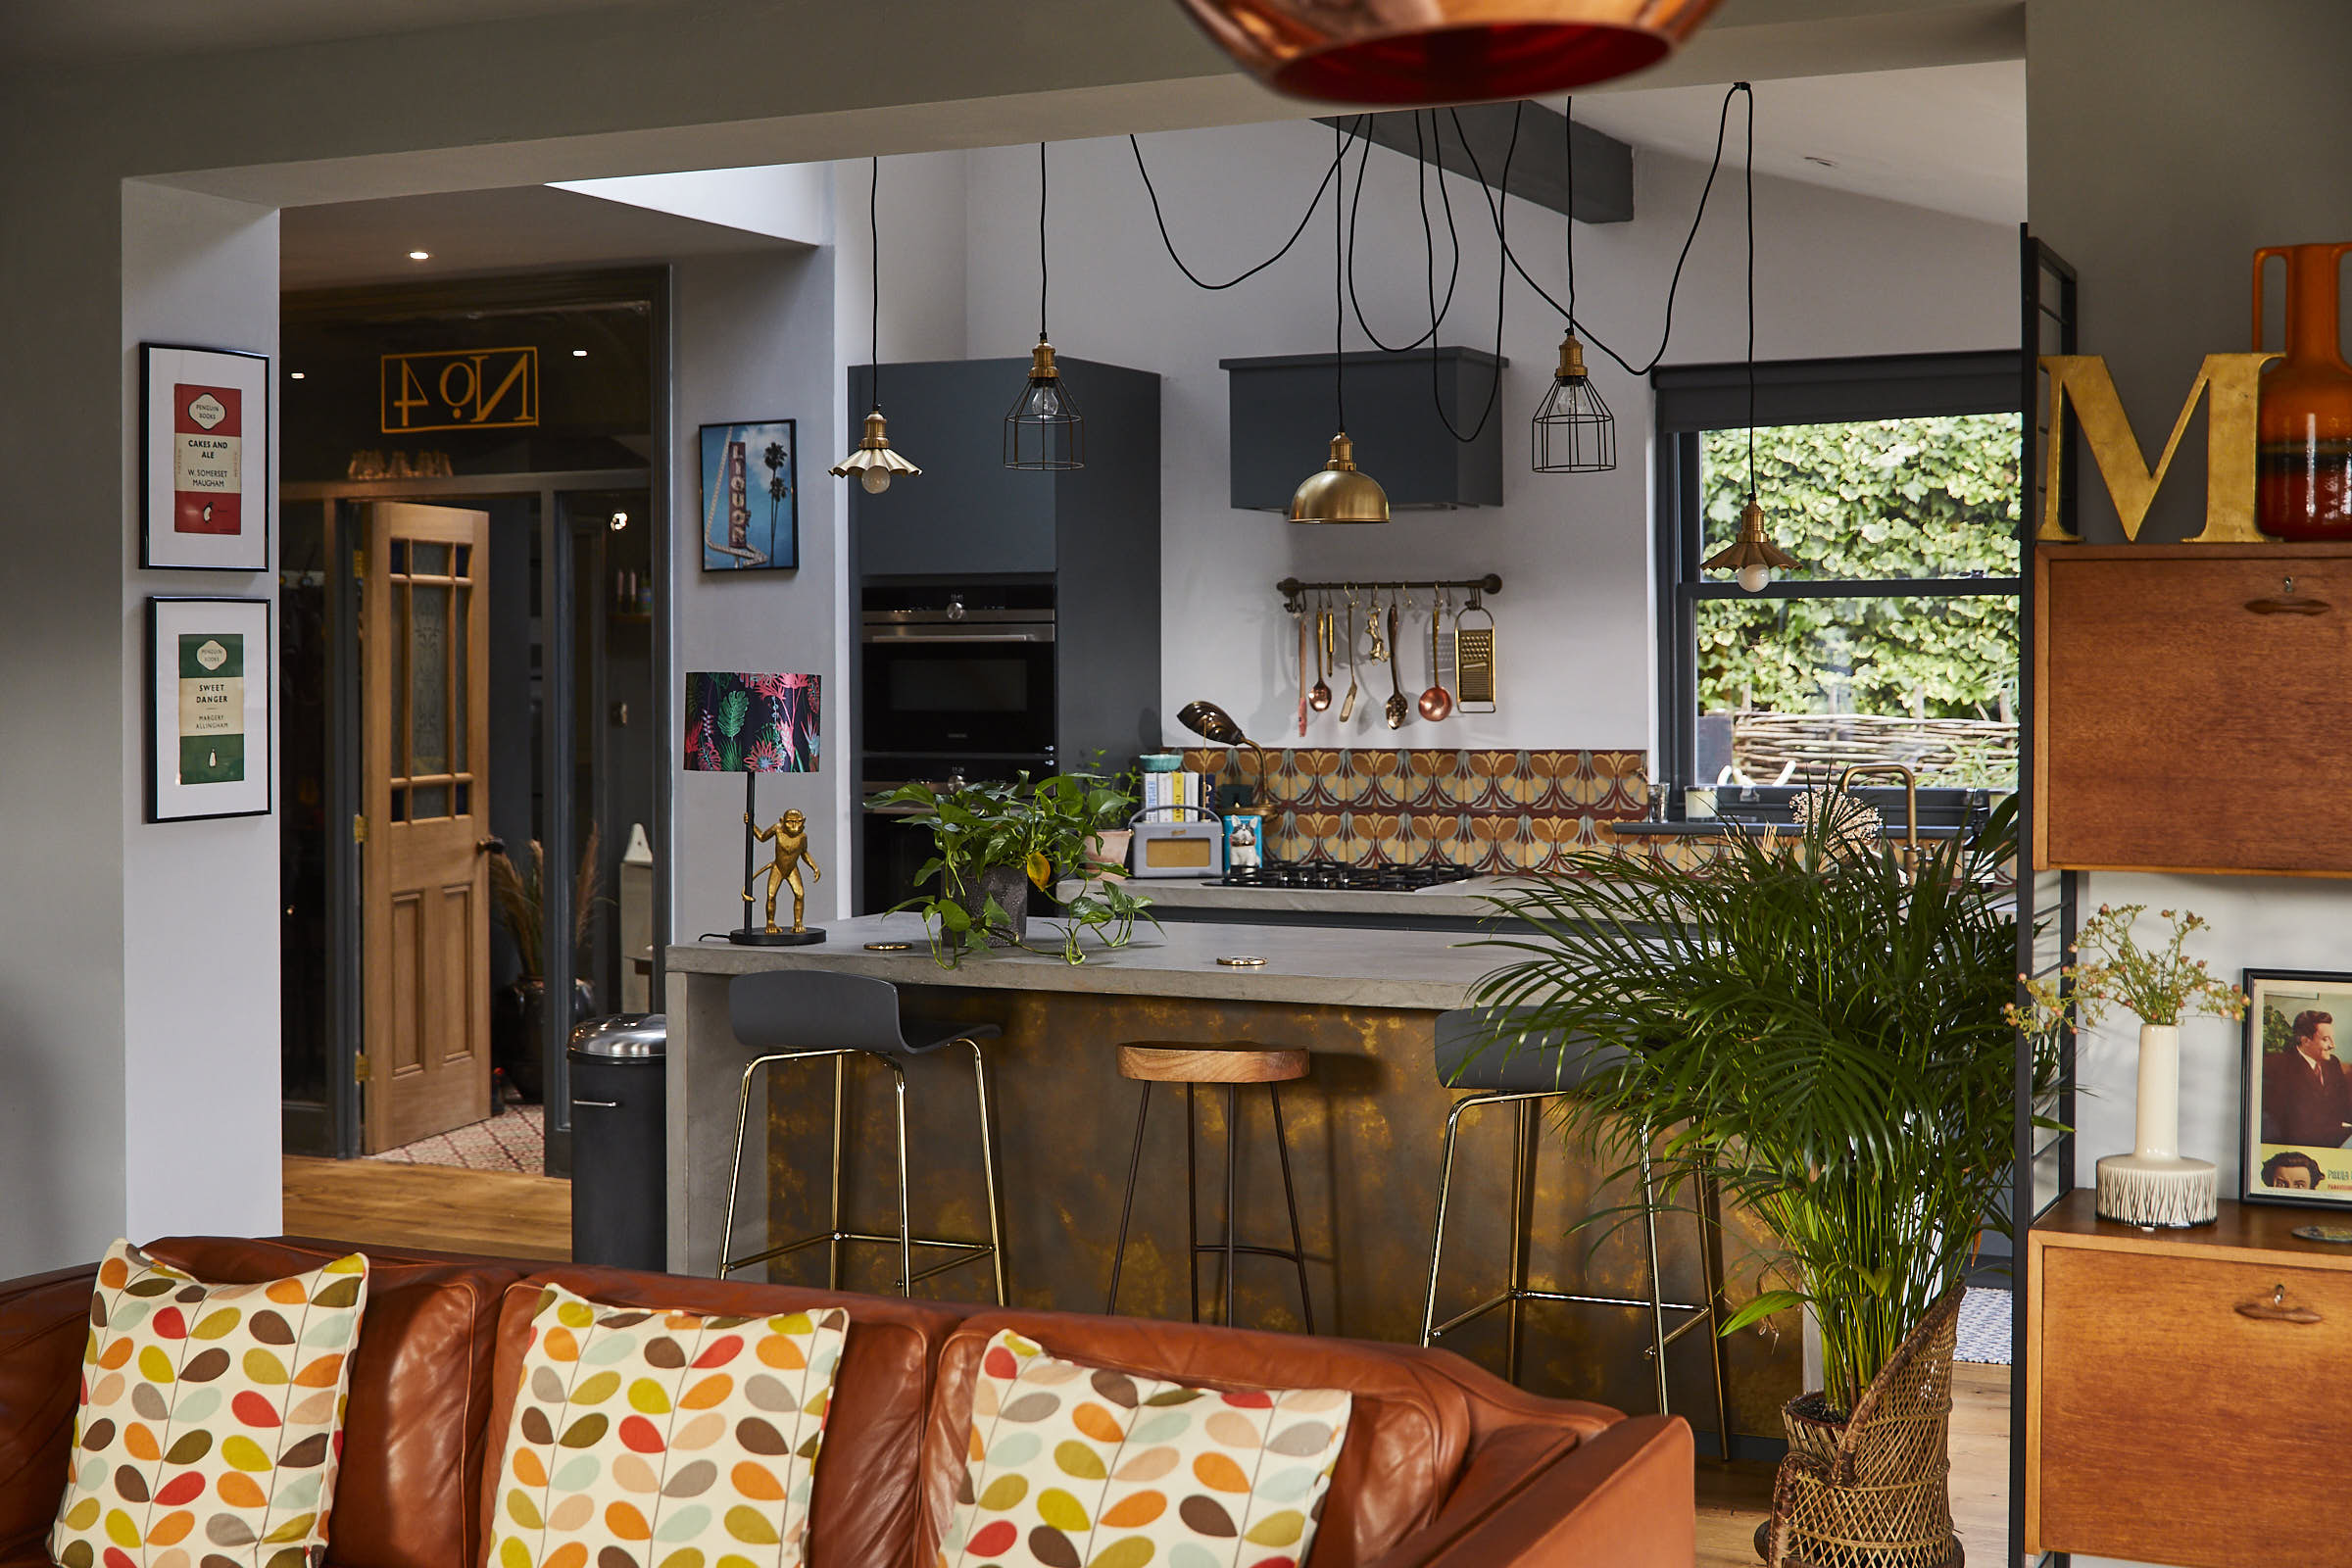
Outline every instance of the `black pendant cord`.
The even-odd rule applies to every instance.
[[[1345,406],[1344,338],[1347,297],[1346,205],[1343,192],[1335,192],[1334,213],[1335,318],[1334,340],[1335,403],[1338,431],[1344,434],[1347,428]],[[1335,172],[1344,175],[1347,131],[1335,122]]]
[[[1445,409],[1435,340],[1439,319],[1434,281],[1434,238],[1424,201],[1422,216],[1425,237],[1425,279],[1431,315],[1431,390],[1439,418],[1455,441],[1465,445],[1478,440],[1498,405],[1504,327],[1505,287],[1509,273],[1510,255],[1507,242],[1507,214],[1508,182],[1520,130],[1524,100],[1514,106],[1513,127],[1500,172],[1501,191],[1487,196],[1494,215],[1498,246],[1495,297],[1495,347],[1489,393],[1476,424],[1466,433],[1456,428]],[[1448,110],[1458,139],[1477,172],[1477,164],[1456,113]],[[1444,197],[1444,172],[1441,164],[1438,182]],[[1450,205],[1446,208],[1449,234],[1453,234]],[[1478,172],[1482,191],[1486,190],[1483,172]]]
[[[879,381],[880,368],[878,344],[879,285],[878,211],[878,185],[879,164],[878,155],[871,160],[871,179],[869,185],[869,257],[871,268],[870,312],[869,324],[871,351],[870,384],[873,412],[880,413]]]
[[[1632,375],[1647,375],[1663,362],[1671,342],[1674,308],[1687,262],[1702,222],[1722,162],[1732,99],[1737,94],[1749,94],[1752,122],[1752,88],[1742,80],[1728,86],[1719,117],[1718,136],[1709,172],[1676,265],[1668,292],[1659,347],[1646,364],[1637,367],[1573,317],[1573,312],[1536,280],[1506,242],[1503,248],[1510,266],[1523,281],[1569,322],[1570,329]],[[1475,156],[1465,141],[1465,150],[1489,201],[1491,214],[1500,231],[1499,216],[1493,213],[1493,196],[1487,190]]]
[[[1569,95],[1563,103],[1563,144],[1566,172],[1566,213],[1564,223],[1566,315],[1570,334],[1575,332],[1576,276],[1574,255],[1575,194],[1573,122],[1573,95]]]
[[[1372,141],[1363,128],[1368,116],[1359,117],[1353,134],[1359,137],[1355,190],[1350,200],[1348,270],[1348,282],[1350,307],[1360,329],[1379,351],[1393,354],[1409,352],[1434,341],[1434,326],[1406,343],[1391,344],[1383,340],[1369,322],[1361,305],[1357,287],[1354,262],[1360,231],[1360,208]],[[1440,192],[1446,199],[1448,234],[1453,240],[1447,289],[1436,317],[1441,323],[1450,312],[1459,279],[1461,256],[1451,218],[1449,197],[1446,197],[1441,174]],[[1422,134],[1420,110],[1412,113],[1416,140],[1415,163],[1417,193],[1426,209],[1427,146]]]
[[[1047,301],[1049,277],[1047,232],[1048,178],[1047,173],[1047,144],[1041,140],[1039,148],[1040,189],[1039,218],[1040,260],[1040,342],[1048,341],[1047,314]]]
[[[1752,505],[1756,498],[1755,429],[1756,423],[1755,287],[1755,239],[1753,186],[1753,97],[1750,91],[1745,104],[1745,212],[1746,255],[1745,259],[1748,486],[1747,500]]]
[[[1214,291],[1229,289],[1266,270],[1284,257],[1296,244],[1311,221],[1324,193],[1340,174],[1340,160],[1336,156],[1293,232],[1271,256],[1223,282],[1207,281],[1192,270],[1177,251],[1170,235],[1158,196],[1145,162],[1138,138],[1131,133],[1128,138],[1136,165],[1149,198],[1163,246],[1172,261],[1187,279],[1203,290]]]

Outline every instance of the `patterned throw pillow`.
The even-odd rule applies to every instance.
[[[840,1308],[761,1317],[714,1316],[595,1303],[549,1285],[535,1313],[504,1451],[488,1563],[494,1568],[796,1568],[803,1563],[811,1478],[846,1331],[847,1313]]]
[[[72,1568],[299,1568],[325,1544],[341,1446],[350,1361],[367,1297],[368,1261],[356,1252],[307,1274],[257,1284],[206,1285],[118,1240],[101,1263],[91,1307],[70,1481],[48,1545],[54,1561]]]
[[[1346,1433],[1352,1397],[1341,1390],[1213,1391],[1156,1382],[1054,1358],[1007,1330],[992,1339],[975,1380],[967,1469],[939,1561],[956,1568],[1294,1568],[1307,1556]]]

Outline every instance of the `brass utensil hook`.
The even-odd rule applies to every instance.
[[[1906,815],[1904,849],[1902,861],[1906,874],[1917,875],[1919,841],[1918,834],[1917,774],[1910,766],[1894,762],[1868,762],[1848,765],[1837,775],[1833,787],[1833,793],[1850,796],[1851,781],[1861,775],[1889,775],[1901,778],[1906,791]]]

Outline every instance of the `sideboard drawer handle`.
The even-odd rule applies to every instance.
[[[2267,597],[2247,601],[2244,608],[2257,614],[2291,614],[2309,616],[2327,613],[2333,607],[2326,600],[2299,598]]]
[[[2305,1324],[2314,1324],[2322,1321],[2322,1314],[2311,1307],[2287,1303],[2285,1287],[2282,1283],[2276,1286],[2270,1297],[2240,1303],[2234,1309],[2241,1315],[2259,1320]]]

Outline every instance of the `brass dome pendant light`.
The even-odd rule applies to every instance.
[[[895,475],[918,476],[922,470],[897,453],[890,444],[879,395],[880,365],[878,343],[879,286],[878,210],[879,156],[872,159],[872,181],[869,187],[869,242],[872,262],[870,388],[873,400],[858,446],[828,471],[836,477],[856,477],[867,493],[878,495],[886,491]]]
[[[1753,99],[1751,91],[1746,104],[1746,332],[1748,472],[1747,500],[1742,510],[1739,532],[1733,544],[1704,561],[1702,570],[1734,570],[1739,588],[1749,593],[1759,593],[1773,581],[1775,572],[1798,569],[1801,563],[1782,549],[1768,536],[1763,512],[1756,498],[1755,432],[1756,382],[1754,337]]]
[[[1003,462],[1005,468],[1036,471],[1083,469],[1083,417],[1060,377],[1047,328],[1048,253],[1047,248],[1047,143],[1039,143],[1040,333],[1026,386],[1004,420]]]
[[[1239,64],[1278,91],[1304,98],[1362,105],[1449,103],[1523,98],[1603,81],[1656,64],[1695,32],[1719,0],[1418,0],[1408,5],[1387,0],[1180,0],[1195,22]]]
[[[1345,203],[1335,183],[1335,329],[1334,340],[1335,407],[1338,429],[1331,443],[1330,457],[1323,468],[1307,476],[1295,491],[1287,516],[1292,523],[1387,523],[1392,515],[1388,497],[1379,483],[1354,466],[1352,442],[1346,429],[1344,352],[1345,293]],[[1344,149],[1346,132],[1334,124],[1339,146]]]
[[[1568,159],[1566,239],[1566,326],[1554,379],[1532,422],[1533,469],[1538,472],[1596,472],[1613,470],[1617,464],[1613,414],[1588,376],[1582,344],[1575,334],[1576,276],[1574,263],[1575,189],[1572,110],[1572,97],[1563,108],[1563,131]]]

